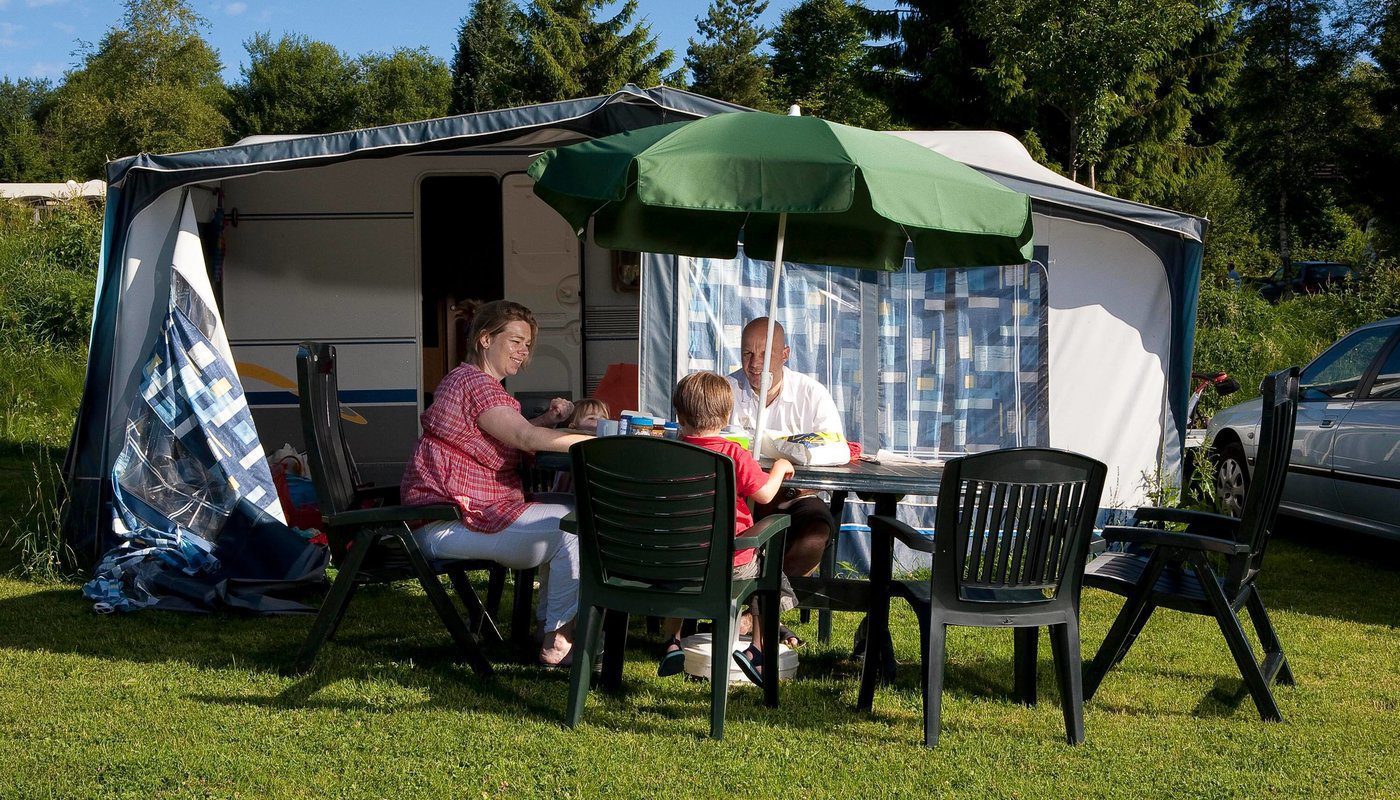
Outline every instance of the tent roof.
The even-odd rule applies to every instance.
[[[1082,185],[1056,173],[1035,161],[1017,139],[1003,131],[892,131],[891,133],[973,167],[1009,187],[1026,193],[1038,200],[1111,216],[1130,222],[1174,232],[1198,242],[1202,241],[1208,223],[1204,218],[1114,197]]]
[[[134,172],[162,176],[143,189],[159,191],[187,183],[221,179],[268,170],[292,169],[364,157],[387,157],[414,151],[452,149],[512,140],[542,128],[567,128],[585,136],[600,136],[646,125],[750,109],[667,86],[642,89],[630,84],[613,94],[319,135],[264,135],[249,137],[231,146],[161,155],[143,153],[108,163],[108,183],[120,189]]]

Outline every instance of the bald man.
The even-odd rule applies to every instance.
[[[767,398],[766,430],[790,433],[829,431],[844,435],[842,418],[830,393],[822,384],[805,374],[784,370],[790,353],[781,323],[774,328],[771,356],[772,383]],[[793,519],[785,542],[784,573],[789,576],[804,576],[816,568],[836,526],[827,504],[812,491],[783,488],[774,502],[755,507],[755,520],[774,513],[789,513]],[[750,321],[744,328],[741,341],[742,368],[727,376],[735,399],[730,422],[753,432],[757,424],[763,367],[763,352],[768,320],[763,317]]]

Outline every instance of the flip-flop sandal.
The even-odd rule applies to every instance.
[[[759,671],[763,665],[763,656],[758,649],[751,645],[743,651],[736,650],[732,652],[733,659],[745,675],[756,686],[762,689],[764,678]]]
[[[658,666],[657,673],[658,677],[666,677],[684,672],[685,654],[678,637],[672,637],[666,644],[667,650],[664,654]],[[672,645],[677,649],[671,650]]]
[[[778,629],[778,637],[779,641],[793,649],[799,648],[805,646],[805,641],[784,625],[779,624]]]

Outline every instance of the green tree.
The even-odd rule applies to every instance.
[[[833,121],[876,129],[890,127],[890,116],[888,106],[866,88],[870,65],[865,43],[869,33],[862,7],[842,0],[804,0],[784,14],[772,38],[773,89],[769,94],[783,105],[794,103],[801,105],[806,113]]]
[[[184,0],[127,0],[121,24],[109,29],[97,45],[84,48],[81,66],[66,73],[63,85],[57,90],[53,109],[45,123],[45,132],[53,144],[58,171],[78,177],[99,176],[106,160],[143,151],[170,152],[223,144],[229,128],[222,110],[228,101],[218,55],[200,35],[205,23]]]
[[[1326,179],[1337,167],[1344,133],[1355,128],[1357,106],[1353,101],[1358,85],[1351,80],[1353,59],[1347,41],[1330,31],[1325,20],[1330,8],[1323,0],[1250,0],[1242,3],[1241,34],[1248,42],[1232,115],[1232,157],[1259,209],[1280,257],[1286,261],[1294,256],[1296,233],[1330,218],[1336,195]]]
[[[553,101],[612,92],[627,83],[647,86],[656,84],[674,59],[674,52],[667,50],[658,52],[656,39],[645,22],[633,22],[637,9],[637,0],[626,0],[612,17],[600,20],[597,15],[608,4],[603,0],[534,0],[527,14],[526,54],[528,59],[526,101]]]
[[[451,76],[445,62],[425,49],[400,48],[388,54],[368,54],[359,59],[360,77],[359,105],[355,120],[357,126],[375,126],[441,117],[448,113],[451,90]]]
[[[453,113],[466,113],[518,106],[527,103],[526,86],[525,17],[511,0],[475,0],[468,15],[459,28],[457,45],[452,65],[452,86],[451,109]]]
[[[1204,164],[1219,158],[1225,138],[1223,119],[1243,57],[1243,49],[1235,35],[1239,14],[1220,7],[1220,0],[1198,0],[1187,26],[1189,38],[1173,50],[1154,68],[1135,71],[1124,90],[1125,115],[1109,132],[1096,178],[1100,189],[1141,202],[1170,205],[1172,196],[1184,190],[1199,166],[1210,172],[1216,168]]]
[[[358,68],[355,62],[332,45],[297,34],[285,35],[275,42],[268,33],[258,33],[244,44],[250,60],[241,70],[242,81],[232,88],[231,118],[238,136],[257,134],[307,134],[340,131],[353,126],[359,101]]]
[[[1198,13],[1192,0],[994,0],[972,12],[973,25],[987,41],[991,58],[990,72],[995,88],[1009,100],[1026,102],[1055,111],[1067,126],[1063,164],[1070,177],[1094,185],[1096,165],[1102,160],[1110,132],[1129,115],[1132,90],[1190,40]]]
[[[868,51],[874,85],[897,118],[918,129],[972,128],[1022,131],[1034,126],[1035,115],[1027,105],[1010,105],[990,81],[992,60],[989,43],[974,26],[974,10],[981,4],[972,0],[899,0],[900,9],[885,11],[863,10],[862,17],[872,36],[882,40]]]
[[[755,108],[768,108],[770,104],[766,91],[772,76],[767,57],[758,51],[770,34],[758,22],[768,6],[767,0],[714,0],[705,17],[696,19],[700,40],[690,39],[685,62],[691,74],[691,89],[701,94]]]
[[[23,79],[15,81],[0,78],[0,182],[17,182],[40,181],[53,177],[50,162],[40,130],[39,115],[52,90],[47,81]]]

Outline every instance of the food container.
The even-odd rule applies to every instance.
[[[652,419],[648,417],[635,416],[630,418],[628,430],[628,435],[653,436],[653,423]]]
[[[664,426],[664,436],[669,439],[676,440],[680,440],[680,425],[676,422],[666,422]]]

